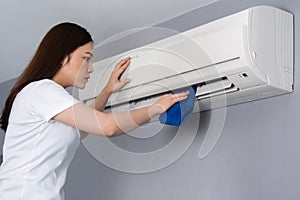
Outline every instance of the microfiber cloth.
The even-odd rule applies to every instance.
[[[180,126],[185,124],[185,123],[192,113],[194,106],[195,95],[197,88],[197,86],[190,86],[192,87],[177,90],[172,92],[174,94],[183,92],[189,90],[190,93],[187,99],[183,101],[175,103],[172,107],[171,107],[164,113],[160,115],[159,119],[160,123],[165,124],[176,126]]]

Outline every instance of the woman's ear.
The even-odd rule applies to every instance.
[[[67,55],[63,60],[60,65],[62,67],[64,67],[70,60],[70,55]]]

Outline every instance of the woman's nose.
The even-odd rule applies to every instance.
[[[90,63],[88,68],[88,72],[91,73],[95,72],[94,71],[94,67],[92,63]]]

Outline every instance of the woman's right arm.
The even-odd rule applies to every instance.
[[[104,113],[100,111],[94,109],[81,103],[79,103],[67,109],[53,117],[53,119],[77,128],[82,131],[89,133],[110,137],[121,135],[134,129],[149,121],[153,117],[163,113],[167,110],[174,104],[177,102],[184,100],[188,97],[189,93],[188,91],[176,94],[167,94],[163,96],[152,105],[138,109],[132,110],[126,112],[122,112]]]

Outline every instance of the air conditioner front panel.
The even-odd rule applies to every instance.
[[[128,78],[132,81],[123,89],[134,88],[146,84],[154,82],[160,84],[160,80],[168,79],[191,71],[198,70],[196,74],[199,82],[245,71],[252,66],[245,62],[244,45],[247,32],[246,26],[235,26],[223,29],[222,24],[212,30],[199,34],[188,32],[183,34],[187,38],[182,38],[182,36],[173,36],[172,39],[168,38],[161,41],[155,42],[146,46],[126,52],[120,55],[109,58],[98,62],[94,64],[94,73],[86,87],[80,94],[80,98],[84,100],[95,97],[105,85],[109,78],[110,74],[121,58],[132,57],[130,65],[121,78],[122,79]],[[195,83],[193,79],[190,83]],[[150,91],[146,89],[145,93]],[[151,90],[155,94],[155,90]],[[192,39],[188,37],[193,36]],[[183,87],[188,84],[184,84]],[[172,42],[174,40],[177,42]],[[168,46],[168,41],[170,41]]]
[[[128,87],[120,91],[114,93],[110,100],[110,104],[118,104],[142,98],[151,96],[157,94],[168,92],[178,89],[188,87],[192,85],[196,85],[201,83],[210,82],[211,80],[220,79],[220,77],[229,76],[235,74],[236,70],[233,70],[233,74],[229,73],[219,73],[218,67],[225,67],[220,64],[220,65],[205,67],[207,68],[196,69],[186,72],[177,74],[177,75],[166,77],[161,79],[157,79],[153,78],[151,82],[147,82],[144,84],[136,85],[132,87]],[[246,71],[249,70],[246,66],[242,67],[239,59],[236,59],[225,63],[229,66],[238,65],[241,73]],[[238,83],[237,79],[234,81]],[[240,81],[245,81],[244,79]],[[248,81],[248,86],[250,83]],[[232,63],[231,65],[227,64]]]

